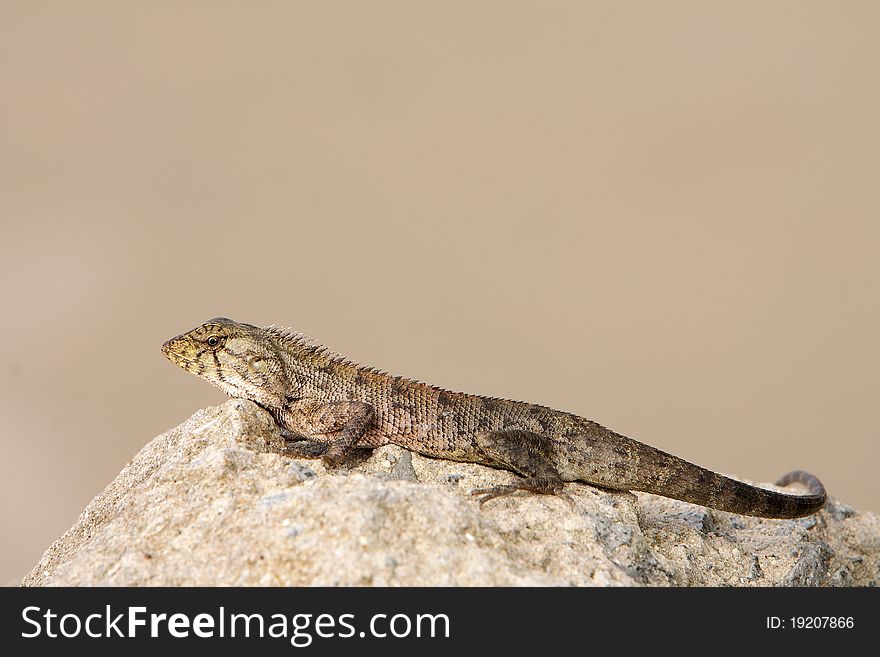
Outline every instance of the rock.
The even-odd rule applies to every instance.
[[[235,400],[197,412],[188,421],[151,441],[87,507],[73,527],[49,548],[22,584],[30,586],[51,585],[593,585],[874,586],[880,581],[880,518],[831,500],[819,515],[795,520],[768,520],[743,517],[651,495],[608,491],[577,483],[565,486],[572,498],[519,494],[496,499],[480,508],[468,491],[514,480],[514,474],[485,467],[425,458],[394,446],[359,452],[343,468],[328,472],[320,461],[294,460],[272,452],[283,444],[270,415],[249,401]]]

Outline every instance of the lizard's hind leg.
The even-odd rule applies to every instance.
[[[571,503],[571,499],[563,493],[563,481],[552,461],[553,453],[553,442],[545,436],[525,430],[501,430],[481,433],[476,436],[478,446],[490,460],[500,466],[522,475],[523,479],[515,483],[488,488],[472,490],[471,495],[480,495],[480,506],[489,500],[521,490],[542,494],[558,495],[564,497]]]

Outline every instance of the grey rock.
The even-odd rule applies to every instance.
[[[608,491],[577,483],[565,486],[572,499],[519,493],[493,500],[481,508],[468,491],[511,481],[515,474],[486,467],[425,458],[394,446],[360,452],[341,468],[329,472],[319,461],[290,459],[274,453],[283,443],[270,415],[249,401],[235,400],[199,411],[184,423],[151,441],[86,508],[72,528],[53,544],[22,583],[26,585],[585,585],[876,586],[880,565],[880,518],[834,501],[816,517],[788,521],[747,518],[650,495]]]
[[[417,474],[412,463],[412,453],[407,450],[398,448],[399,454],[386,453],[386,458],[392,465],[391,470],[385,478],[408,481],[418,481]]]

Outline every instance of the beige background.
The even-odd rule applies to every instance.
[[[143,444],[201,407],[221,401],[223,394],[163,360],[161,341],[218,314],[253,323],[293,325],[358,360],[448,387],[540,402],[582,414],[709,467],[766,482],[796,466],[817,472],[833,494],[859,507],[880,510],[877,470],[880,194],[880,4],[875,2],[635,3],[460,2],[40,3],[0,1],[0,322],[0,521],[0,582],[19,578]]]

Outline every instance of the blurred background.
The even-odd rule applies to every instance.
[[[528,400],[575,412],[708,467],[764,482],[799,467],[820,474],[832,494],[859,508],[880,510],[877,422],[880,246],[880,4],[873,2],[519,2],[0,2],[0,524],[0,582],[15,583],[144,444],[204,406],[224,401],[223,393],[166,362],[158,349],[164,340],[219,314],[252,323],[291,325],[361,362],[458,390]]]

